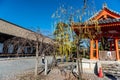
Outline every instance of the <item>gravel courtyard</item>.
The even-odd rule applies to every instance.
[[[8,80],[16,75],[24,72],[31,69],[34,69],[35,63],[35,57],[25,57],[23,58],[9,58],[11,59],[7,58],[0,58],[0,80]],[[48,60],[48,64],[51,63],[52,59],[52,56],[51,58],[50,56],[45,58]],[[43,65],[41,61],[41,58],[39,58],[39,66],[42,66]]]

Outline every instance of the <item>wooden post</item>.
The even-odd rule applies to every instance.
[[[119,58],[119,54],[118,45],[118,39],[115,39],[115,43],[116,51],[116,59],[118,62]]]
[[[94,39],[90,40],[90,59],[93,59],[93,40]]]
[[[96,59],[99,59],[98,50],[98,40],[96,40]]]
[[[3,43],[3,53],[6,54],[8,53],[8,44],[7,43]]]
[[[112,51],[112,41],[110,41],[110,51]]]
[[[114,50],[116,50],[115,39],[114,40]]]

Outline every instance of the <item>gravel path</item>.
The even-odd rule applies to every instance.
[[[0,57],[0,80],[8,80],[16,75],[24,72],[31,69],[34,69],[35,63],[35,57],[29,57],[27,58],[21,58],[7,59],[9,60],[5,59],[1,59]],[[52,57],[46,57],[47,60],[48,58],[48,64],[51,63],[52,59]],[[39,66],[43,65],[41,62],[41,57],[39,61]]]

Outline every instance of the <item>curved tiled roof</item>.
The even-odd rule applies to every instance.
[[[116,18],[118,19],[112,19],[100,20],[97,21],[99,25],[100,24],[104,24],[111,23],[120,22],[120,18]],[[88,21],[87,23],[88,25],[92,25],[96,23],[93,21]]]
[[[120,15],[120,13],[113,10],[107,7],[106,8],[113,13],[118,14],[116,15]]]
[[[87,20],[88,21],[99,15],[104,9],[106,9],[112,13],[113,13],[120,16],[120,13],[115,11],[111,9],[106,6],[105,6],[100,10]]]
[[[100,10],[97,12],[86,21],[88,21],[97,16],[102,10]]]

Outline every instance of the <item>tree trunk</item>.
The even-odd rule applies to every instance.
[[[39,58],[38,45],[38,41],[36,44],[36,58],[35,71],[35,76],[39,75],[38,74],[38,66]]]
[[[79,80],[81,80],[80,68],[79,61],[79,46],[77,46],[77,60],[78,72],[78,76]]]
[[[82,71],[81,66],[81,61],[79,61],[79,40],[78,38],[77,45],[77,60],[78,72],[78,77],[79,79],[77,80],[82,80],[81,69]],[[79,64],[80,62],[80,66]]]
[[[79,64],[80,62],[79,68],[80,66],[80,74],[81,80],[82,80],[82,75],[83,71],[82,64],[82,56],[80,54],[80,60]]]

